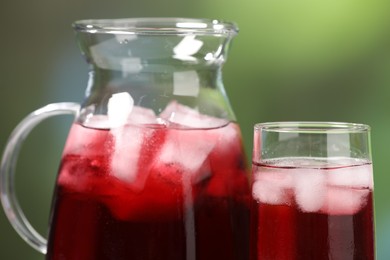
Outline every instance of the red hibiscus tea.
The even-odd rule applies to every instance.
[[[250,259],[255,260],[279,259],[298,260],[314,259],[319,260],[356,260],[360,259],[371,260],[375,259],[373,205],[373,175],[370,142],[370,126],[362,124],[331,122],[273,122],[254,125],[254,136],[252,192],[251,214]]]
[[[49,242],[47,259],[115,259],[170,260],[237,259],[244,260],[249,258],[249,187],[239,127],[233,123],[226,123],[217,127],[190,127],[185,121],[217,120],[185,111],[185,118],[180,118],[180,111],[176,113],[179,122],[167,124],[156,123],[141,108],[140,117],[125,125],[110,128],[106,127],[107,119],[103,116],[93,118],[83,125],[75,123],[72,128],[65,149],[57,181]]]
[[[252,250],[251,259],[283,259],[296,260],[314,259],[318,260],[325,259],[374,259],[373,191],[372,166],[370,162],[354,159],[341,159],[329,160],[309,158],[285,158],[281,159],[275,159],[253,164],[254,179],[252,189],[253,196],[252,205],[252,224],[257,229],[251,229],[251,244]]]

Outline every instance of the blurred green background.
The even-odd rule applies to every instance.
[[[87,67],[76,45],[71,25],[74,20],[97,18],[150,17],[150,16],[212,18],[236,21],[241,30],[233,43],[228,61],[224,68],[224,83],[242,129],[248,156],[251,154],[252,128],[256,122],[289,120],[345,121],[365,123],[372,126],[372,141],[375,180],[377,243],[377,259],[390,259],[390,208],[387,198],[389,194],[390,174],[386,169],[390,168],[389,152],[390,138],[390,1],[374,0],[369,1],[349,0],[306,1],[300,0],[243,0],[239,1],[221,0],[201,0],[193,1],[173,0],[157,1],[115,0],[53,1],[46,0],[34,1],[6,0],[0,2],[0,77],[1,89],[0,116],[1,120],[0,145],[2,150],[11,131],[22,118],[35,109],[51,102],[68,101],[82,102],[87,82]],[[62,148],[72,118],[60,117],[46,121],[34,130],[23,147],[17,168],[16,187],[21,204],[32,223],[42,234],[46,234],[52,190]],[[44,257],[29,247],[12,229],[2,211],[0,217],[0,259],[44,259]]]

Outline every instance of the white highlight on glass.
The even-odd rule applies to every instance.
[[[196,22],[198,23],[184,22],[180,22],[176,23],[176,25],[178,28],[197,29],[202,29],[207,28],[207,24],[206,23],[202,23]]]
[[[195,61],[196,59],[197,58],[191,56],[193,55],[199,51],[203,45],[203,42],[199,40],[195,39],[195,35],[186,35],[173,49],[174,55],[173,57],[180,60],[189,61]]]
[[[196,71],[181,71],[177,72],[174,72],[173,77],[174,83],[173,90],[173,94],[179,96],[191,96],[195,97],[198,96],[200,90],[200,86],[199,77]]]
[[[222,24],[216,24],[212,27],[216,30],[222,30],[224,27],[224,25]]]
[[[338,157],[342,156],[345,157],[349,157],[351,156],[350,151],[351,151],[350,146],[350,142],[349,135],[333,133],[329,133],[326,138],[327,142],[327,156],[330,157]]]
[[[123,77],[127,77],[130,73],[131,74],[137,73],[141,71],[143,67],[141,63],[141,59],[139,58],[134,57],[132,58],[124,58],[120,60],[120,63]]]
[[[294,133],[287,132],[279,134],[279,141],[283,141],[296,138],[299,137],[299,133]]]
[[[210,61],[214,60],[215,59],[213,53],[207,53],[204,58],[205,60]]]
[[[137,39],[138,37],[137,35],[131,34],[115,34],[115,37],[118,42],[122,44],[128,43]]]

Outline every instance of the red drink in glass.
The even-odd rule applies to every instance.
[[[353,259],[362,259],[369,260],[374,259],[373,191],[372,170],[371,162],[355,159],[339,159],[327,161],[323,159],[305,158],[284,158],[279,160],[275,159],[253,164],[254,179],[252,189],[252,225],[257,228],[251,230],[251,259],[281,259],[298,260],[313,259],[338,259],[342,260]]]
[[[95,259],[128,259],[157,260],[249,259],[249,188],[245,161],[239,129],[235,123],[229,123],[220,127],[197,129],[174,125],[168,126],[156,124],[128,125],[110,129],[89,128],[76,123],[72,128],[65,149],[57,182],[49,243],[47,259]]]

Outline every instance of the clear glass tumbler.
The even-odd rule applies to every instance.
[[[264,123],[255,125],[254,134],[251,233],[251,259],[302,259],[375,259],[373,203],[373,173],[370,144],[370,127],[362,124],[323,122],[278,122],[276,123]]]

